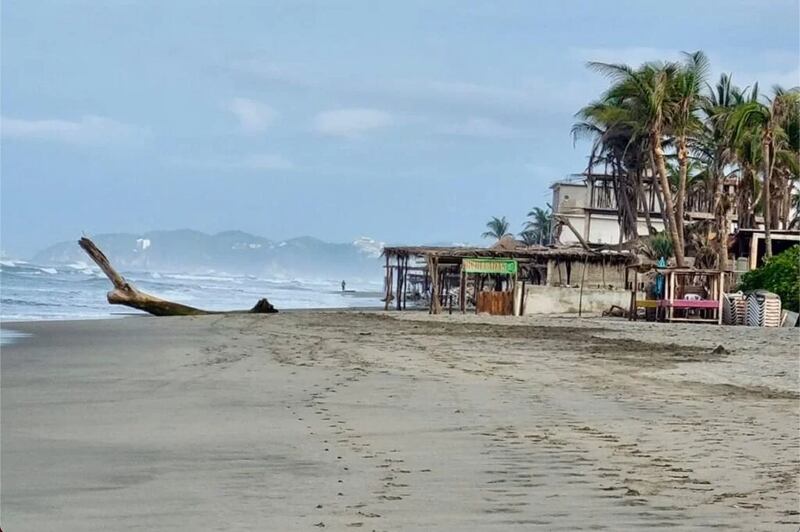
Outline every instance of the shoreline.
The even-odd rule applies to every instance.
[[[152,318],[157,317],[144,312],[121,312],[105,316],[69,317],[41,318],[41,317],[24,320],[7,320],[0,317],[0,329],[5,325],[36,323],[59,322],[70,322],[103,321],[116,319],[135,318]],[[332,307],[298,308],[278,309],[279,313],[312,312],[324,312],[328,311],[343,312],[384,312],[383,306],[365,307]],[[239,311],[218,311],[217,313],[208,315],[236,315]],[[408,309],[403,312],[416,312],[420,310],[428,310],[424,308],[418,309]],[[168,316],[171,317],[181,317],[179,316]]]
[[[354,311],[286,311],[272,315],[217,315],[173,318],[21,322],[21,330],[35,333],[23,342],[3,347],[0,451],[2,460],[3,526],[9,530],[246,529],[271,530],[361,529],[370,530],[572,530],[602,525],[614,530],[721,527],[730,530],[797,530],[800,516],[793,512],[800,473],[797,409],[800,402],[795,330],[652,324],[593,318],[507,317]]]

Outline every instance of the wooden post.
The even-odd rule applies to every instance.
[[[637,309],[636,305],[637,287],[638,284],[637,279],[638,275],[638,271],[634,271],[634,279],[633,284],[629,284],[630,282],[630,268],[626,267],[625,274],[625,284],[630,286],[631,290],[631,299],[629,309],[629,321],[637,321]]]
[[[428,259],[431,278],[431,291],[430,314],[438,314],[440,310],[440,298],[439,276],[438,261],[436,257],[429,257]]]
[[[402,263],[402,259],[399,254],[396,259],[396,273],[397,277],[396,300],[396,310],[402,310],[401,304],[402,304],[401,298],[402,290],[402,269],[401,265]]]
[[[404,257],[402,263],[402,278],[401,301],[401,308],[405,310],[405,303],[407,288],[407,257]]]
[[[441,302],[442,280],[442,274],[439,268],[439,262],[438,257],[434,257],[434,263],[435,271],[437,279],[437,295],[434,309],[436,314],[439,314],[441,311]]]
[[[390,265],[389,263],[390,259],[388,254],[386,254],[386,261],[385,266],[386,270],[385,275],[385,303],[384,310],[388,311],[389,306],[392,292],[392,280],[393,278]]]
[[[586,220],[585,229],[585,234],[584,238],[588,241],[590,240],[592,216],[591,211],[588,211],[588,215]]]
[[[428,292],[429,294],[429,314],[433,314],[433,306],[435,283],[433,277],[433,266],[432,257],[426,255],[426,263],[427,267],[426,278],[426,283],[429,288]]]
[[[440,313],[442,309],[442,303],[445,292],[445,284],[446,278],[445,271],[440,269],[439,264],[439,260],[437,256],[436,263],[437,273],[439,277],[438,285],[439,291],[439,295],[437,299],[437,313]]]
[[[437,267],[438,277],[439,275],[438,284],[439,290],[437,300],[437,305],[440,312],[442,307],[444,297],[446,292],[446,276],[444,270],[439,270],[438,259],[436,261]]]
[[[587,254],[584,261],[581,278],[581,283],[579,293],[579,318],[582,314],[582,298],[583,288],[588,259],[588,254]]]
[[[605,290],[606,287],[605,274],[605,266],[606,260],[605,256],[602,257],[601,268],[602,282],[602,286]]]
[[[672,304],[675,298],[676,273],[673,271],[669,271],[669,279],[670,289],[669,296],[668,317],[668,321],[671,322],[673,317],[673,306]]]
[[[722,325],[722,311],[724,288],[724,279],[725,273],[721,271],[719,272],[718,293],[718,299],[717,319],[718,325]]]
[[[478,314],[478,298],[480,287],[479,289],[479,284],[483,285],[482,284],[482,277],[478,274],[473,274],[474,278],[474,295],[475,309],[475,313]]]
[[[402,305],[402,309],[405,310],[406,306],[407,290],[408,258],[407,256],[403,258],[403,267],[402,288],[401,295]]]
[[[462,263],[461,267],[460,282],[459,300],[460,306],[460,311],[465,314],[466,306],[466,274]]]

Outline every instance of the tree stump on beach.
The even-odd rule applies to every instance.
[[[140,291],[133,285],[126,280],[115,270],[106,256],[90,239],[83,237],[78,242],[80,246],[98,266],[113,284],[114,289],[107,293],[107,299],[110,304],[123,305],[147,312],[156,316],[184,316],[235,313],[252,313],[256,314],[277,313],[278,311],[266,298],[260,299],[251,310],[225,311],[208,311],[162,299]]]

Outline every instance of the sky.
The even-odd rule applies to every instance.
[[[490,216],[505,216],[518,231],[530,209],[550,201],[550,183],[585,169],[588,144],[573,142],[570,132],[576,110],[602,93],[607,82],[584,66],[590,60],[639,64],[646,60],[679,59],[681,51],[704,50],[712,60],[714,75],[731,71],[737,84],[800,85],[800,14],[797,0],[672,1],[667,4],[653,1],[370,1],[69,1],[3,0],[1,14],[0,247],[4,256],[25,257],[52,243],[100,233],[189,228],[212,233],[236,228],[276,240],[306,235],[340,243],[366,235],[389,243],[478,242]]]

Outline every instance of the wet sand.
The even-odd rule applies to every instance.
[[[799,528],[798,478],[800,471],[798,331],[688,325],[682,326],[595,319],[429,316],[421,313],[297,312],[266,316],[218,316],[187,318],[133,318],[99,321],[3,324],[32,336],[2,350],[0,525],[7,531],[196,530],[788,530]]]

